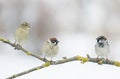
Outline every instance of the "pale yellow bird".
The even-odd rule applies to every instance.
[[[15,35],[15,44],[18,44],[22,46],[25,40],[27,40],[27,39],[29,35],[30,26],[27,22],[23,22],[16,30]]]
[[[44,55],[44,59],[46,57],[50,57],[52,62],[52,58],[56,56],[58,53],[58,44],[59,40],[58,42],[57,38],[53,37],[49,39],[44,43],[44,44],[42,48],[42,52]]]

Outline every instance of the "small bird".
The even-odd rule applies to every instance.
[[[23,22],[17,29],[15,33],[15,44],[18,44],[22,46],[25,40],[27,40],[28,36],[29,36],[29,32],[30,26],[27,22]]]
[[[107,40],[105,36],[100,36],[96,38],[97,41],[95,45],[95,51],[97,55],[97,58],[102,57],[103,59],[105,56],[107,61],[108,59],[108,57],[107,57],[110,51],[110,48]]]
[[[42,48],[42,52],[44,55],[44,60],[46,56],[47,57],[50,57],[52,62],[52,58],[58,54],[58,46],[59,40],[58,42],[57,38],[53,37],[49,39],[44,43],[44,44]]]

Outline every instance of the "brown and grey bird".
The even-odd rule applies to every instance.
[[[23,22],[16,30],[15,35],[15,44],[18,44],[22,46],[25,40],[27,40],[27,39],[29,35],[30,26],[27,22]]]
[[[58,46],[59,40],[58,42],[57,38],[53,37],[51,38],[50,38],[46,41],[45,42],[42,48],[42,52],[44,55],[44,59],[46,57],[50,57],[52,62],[52,58],[56,56],[58,53]]]
[[[95,45],[95,51],[97,55],[97,58],[101,57],[103,58],[107,57],[105,58],[108,59],[108,55],[110,51],[110,47],[107,39],[105,36],[100,36],[96,38],[97,41]]]

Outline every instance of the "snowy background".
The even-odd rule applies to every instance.
[[[10,41],[14,42],[14,33],[16,29],[21,23],[25,21],[29,22],[31,26],[29,39],[23,46],[23,47],[32,52],[40,56],[42,56],[41,52],[40,52],[42,45],[49,37],[53,36],[57,37],[60,42],[59,45],[59,53],[55,58],[54,56],[53,60],[62,59],[62,57],[67,56],[65,57],[70,57],[78,55],[85,56],[88,54],[92,57],[96,57],[95,51],[94,50],[94,46],[96,42],[96,37],[100,36],[98,35],[103,35],[107,37],[110,44],[110,50],[109,59],[113,60],[117,60],[120,61],[120,27],[120,0],[0,0],[0,36],[4,37],[10,40]],[[19,77],[15,79],[76,79],[112,79],[116,79],[120,78],[120,68],[115,66],[107,65],[99,65],[95,63],[88,62],[84,64],[82,64],[78,61],[73,61],[75,62],[71,62],[59,65],[52,66],[36,71],[30,73]],[[38,66],[42,64],[44,63],[42,62],[37,59],[27,55],[20,51],[14,50],[14,48],[6,44],[2,43],[0,43],[0,79],[4,79],[12,75]]]

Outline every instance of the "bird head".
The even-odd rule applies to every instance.
[[[100,36],[96,38],[97,42],[100,44],[107,42],[107,38],[104,36]]]
[[[54,46],[58,45],[59,41],[58,42],[57,38],[53,37],[49,39],[50,43],[54,45]]]
[[[29,23],[25,22],[24,21],[21,25],[22,28],[26,29],[30,29],[30,27]]]

